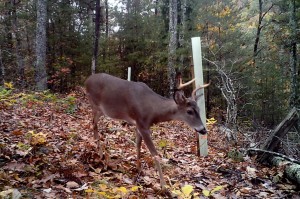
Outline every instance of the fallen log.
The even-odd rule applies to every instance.
[[[255,148],[251,148],[247,150],[247,153],[251,153],[253,152],[261,154],[261,153],[265,154],[269,154],[267,159],[265,160],[268,162],[273,166],[284,166],[284,171],[287,178],[292,181],[300,185],[300,161],[299,161],[295,159],[279,153]]]
[[[251,148],[246,151],[249,153],[254,152],[258,154],[257,161],[261,163],[266,162],[270,163],[271,165],[276,166],[283,165],[285,173],[288,179],[300,185],[300,161],[280,153],[274,152],[278,147],[280,143],[292,127],[294,127],[298,130],[299,115],[297,109],[293,108],[277,127],[275,128],[273,132],[268,138],[264,145],[263,144],[262,149]]]
[[[288,161],[281,157],[271,157],[269,161],[272,165],[277,166],[285,165],[284,166],[284,170],[287,177],[287,178],[296,183],[299,185],[300,185],[300,165],[292,162]]]
[[[281,138],[283,138],[289,131],[293,126],[296,126],[299,119],[299,116],[296,108],[294,107],[282,121],[275,129],[272,134],[273,135],[270,135],[262,149],[266,151],[274,151],[275,148],[277,148],[280,142]],[[259,156],[258,161],[261,162],[261,163],[266,161],[270,154],[266,153],[263,153]]]

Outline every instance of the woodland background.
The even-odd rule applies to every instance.
[[[13,81],[18,87],[32,89],[37,86],[42,90],[47,88],[54,91],[65,92],[81,84],[89,74],[93,71],[110,73],[124,78],[128,67],[132,67],[133,75],[132,79],[136,81],[142,81],[146,83],[157,92],[163,95],[168,95],[169,87],[172,82],[165,79],[174,78],[174,68],[187,73],[186,77],[190,78],[191,54],[191,45],[190,38],[194,36],[201,36],[204,57],[211,61],[204,61],[206,83],[211,80],[214,84],[209,89],[207,95],[207,106],[209,116],[224,111],[228,108],[230,113],[238,115],[239,121],[249,123],[254,126],[261,125],[272,126],[276,124],[291,106],[299,105],[299,83],[298,79],[299,65],[297,49],[299,51],[299,10],[300,2],[295,0],[285,1],[281,0],[273,1],[262,0],[252,1],[235,0],[217,1],[189,1],[183,0],[161,1],[138,0],[118,1],[112,2],[95,0],[24,1],[10,0],[1,2],[0,7],[1,22],[0,53],[1,83]],[[90,68],[94,59],[95,69]],[[42,39],[38,34],[45,35]]]
[[[197,157],[197,144],[190,129],[178,122],[165,123],[152,127],[153,139],[163,157],[169,161],[164,166],[170,188],[179,198],[196,198],[202,190],[201,197],[228,198],[258,197],[263,198],[295,198],[300,194],[295,191],[297,187],[284,178],[284,166],[269,168],[256,163],[247,155],[249,148],[259,148],[264,145],[271,131],[287,114],[294,106],[298,112],[300,107],[299,68],[299,32],[300,0],[200,0],[123,0],[117,1],[97,0],[1,0],[0,5],[0,188],[0,196],[7,197],[11,194],[22,194],[25,198],[88,197],[92,196],[106,198],[112,197],[119,198],[164,198],[160,191],[156,173],[149,154],[143,157],[143,172],[136,187],[132,180],[136,175],[135,164],[136,155],[131,126],[104,118],[102,122],[107,128],[107,160],[100,159],[94,142],[91,138],[91,111],[84,94],[77,89],[91,73],[104,72],[127,79],[127,68],[132,67],[132,80],[145,82],[155,91],[164,96],[171,96],[175,83],[175,73],[181,72],[185,82],[192,78],[191,37],[201,37],[205,82],[211,82],[205,93],[207,114],[209,153],[209,157]],[[293,132],[281,138],[278,151],[299,160],[299,132]],[[300,182],[299,167],[297,173],[290,172],[290,176]],[[236,136],[231,143],[228,133]],[[192,88],[185,93],[191,93]]]
[[[104,72],[126,78],[127,67],[132,67],[132,80],[145,82],[155,91],[167,97],[174,84],[175,71],[182,71],[184,78],[191,78],[191,37],[201,36],[204,60],[205,82],[213,81],[206,94],[208,116],[231,125],[241,124],[256,128],[259,126],[272,127],[278,123],[292,106],[299,107],[299,35],[300,0],[278,0],[274,1],[264,0],[249,1],[243,0],[201,1],[173,0],[169,1],[133,0],[108,1],[94,0],[61,0],[55,1],[37,0],[8,0],[0,2],[0,83],[11,82],[19,89],[49,89],[55,92],[67,92],[77,85],[81,85],[91,72]]]

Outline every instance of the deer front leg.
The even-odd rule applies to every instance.
[[[137,169],[139,174],[141,171],[141,159],[140,161],[141,155],[141,148],[142,138],[140,133],[137,128],[136,133],[136,141],[137,157]]]
[[[151,154],[153,158],[157,169],[159,173],[161,187],[164,191],[165,189],[165,187],[166,183],[163,177],[163,175],[160,163],[160,158],[158,153],[155,147],[151,138],[151,133],[149,129],[144,129],[140,127],[138,127],[138,132],[139,130],[140,134],[144,141]],[[138,153],[140,153],[140,148],[139,146]],[[138,155],[139,157],[139,154]]]
[[[102,149],[101,142],[98,130],[98,126],[97,124],[102,114],[100,113],[102,112],[97,111],[93,111],[93,128],[94,138],[97,144],[97,146],[99,150],[99,155],[102,160],[103,155],[103,151]]]

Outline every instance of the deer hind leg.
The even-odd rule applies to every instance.
[[[153,143],[151,136],[151,131],[149,129],[145,129],[138,127],[138,129],[142,138],[143,138],[144,142],[149,150],[153,158],[157,169],[159,174],[161,187],[164,190],[166,190],[165,186],[166,184],[165,180],[164,180],[162,171],[160,163],[160,158],[156,149]],[[139,154],[139,151],[138,152]]]

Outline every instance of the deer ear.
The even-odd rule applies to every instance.
[[[186,102],[186,97],[184,96],[184,92],[182,91],[175,91],[174,96],[174,100],[176,103],[177,104],[182,105],[180,104],[185,104]]]

